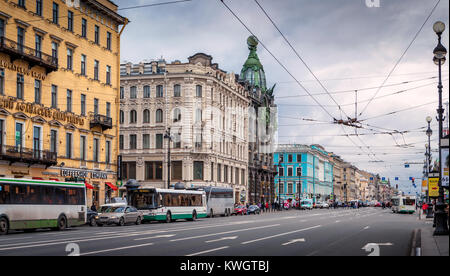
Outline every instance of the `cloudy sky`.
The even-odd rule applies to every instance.
[[[449,26],[449,1],[441,0],[412,44],[382,88],[380,87],[410,44],[439,0],[380,0],[380,7],[369,8],[364,0],[257,0],[325,88],[319,84],[285,41],[254,0],[224,0],[230,8],[300,83],[300,86],[260,44],[258,51],[270,85],[277,84],[275,92],[279,116],[278,143],[319,144],[362,169],[379,174],[406,191],[412,191],[409,177],[421,178],[423,165],[413,163],[409,169],[403,167],[405,162],[422,163],[427,138],[424,132],[426,126],[425,117],[433,116],[432,149],[437,150],[438,125],[435,119],[438,104],[437,81],[437,68],[432,61],[432,52],[437,43],[437,37],[431,28],[438,19]],[[248,55],[246,40],[250,34],[219,0],[194,0],[175,4],[129,9],[124,8],[166,2],[170,0],[113,0],[122,10],[118,12],[132,20],[122,35],[121,61],[135,62],[163,58],[170,62],[176,60],[186,62],[188,57],[198,52],[203,52],[212,56],[222,69],[228,72],[239,73]],[[359,129],[330,123],[335,119],[355,118],[355,113],[364,128]],[[444,91],[444,103],[449,96],[448,63],[443,67]],[[448,28],[443,36],[443,45],[448,48],[449,36]],[[354,107],[357,95],[357,113]]]

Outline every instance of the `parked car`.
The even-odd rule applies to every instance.
[[[87,220],[86,220],[88,225],[91,226],[95,226],[97,225],[96,221],[98,218],[98,213],[94,211],[90,210],[92,209],[87,209]]]
[[[325,208],[329,208],[329,204],[325,202],[321,202],[319,201],[315,204],[315,208],[319,208],[321,209]]]
[[[112,207],[125,207],[128,205],[125,203],[111,203],[107,204],[101,205],[98,211],[99,215],[100,214],[104,212],[108,209]]]
[[[143,218],[143,214],[135,208],[131,206],[126,205],[126,206],[111,207],[107,209],[102,213],[98,217],[97,222],[96,220],[98,226],[102,226],[106,224],[106,225],[115,224],[119,226],[122,226],[128,223],[134,223],[137,225],[141,224]]]
[[[300,208],[303,209],[307,209],[312,210],[313,208],[313,203],[312,199],[304,199],[306,200],[302,200],[300,204]]]
[[[376,202],[374,206],[375,207],[382,207],[382,204],[380,202]]]
[[[234,208],[234,213],[232,214],[238,215],[238,214],[242,215],[246,215],[247,214],[247,210],[246,206],[242,205],[239,205]]]
[[[261,210],[260,209],[257,205],[253,205],[249,206],[248,210],[248,214],[260,214]]]

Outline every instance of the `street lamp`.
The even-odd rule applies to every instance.
[[[170,146],[172,139],[172,138],[170,134],[170,129],[169,127],[164,136],[164,139],[168,139],[168,163],[167,168],[168,166],[167,179],[167,188],[170,189],[170,169],[171,165],[170,152]]]
[[[431,160],[431,137],[433,132],[430,125],[432,121],[432,117],[427,115],[426,120],[427,124],[428,122],[428,130],[427,128],[426,134],[428,137],[428,144],[426,144],[426,148],[427,152],[426,157],[427,157],[426,164],[427,182],[428,184],[429,179]],[[427,191],[427,199],[428,205],[426,218],[433,218],[433,207],[430,201],[429,192],[428,188]]]
[[[442,66],[445,62],[445,58],[447,51],[445,47],[441,43],[441,38],[442,34],[445,30],[445,23],[439,21],[434,24],[433,29],[438,37],[438,43],[437,47],[433,50],[434,58],[434,63],[438,66],[439,74],[439,82],[438,86],[439,102],[438,114],[439,126],[439,161],[441,164],[439,167],[439,195],[438,200],[435,207],[435,215],[436,227],[433,235],[448,235],[447,216],[445,211],[444,196],[444,191],[442,185],[442,153],[441,153],[443,125],[443,116],[444,110],[442,106]]]

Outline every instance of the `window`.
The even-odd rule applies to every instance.
[[[294,155],[290,154],[288,156],[288,163],[292,163],[293,161],[293,156]]]
[[[202,121],[202,111],[201,109],[197,109],[196,111],[195,122],[197,123],[201,123]]]
[[[226,165],[224,165],[224,181],[222,182],[227,183],[228,183],[228,166]]]
[[[130,123],[136,123],[137,121],[137,112],[135,110],[131,110],[130,113]]]
[[[178,149],[181,148],[181,134],[179,133],[175,133],[174,135],[173,133],[173,137],[172,139],[173,143],[173,147]]]
[[[40,158],[41,142],[41,128],[37,126],[34,126],[33,129],[33,148],[34,154],[32,155],[36,158]]]
[[[174,123],[179,122],[181,122],[181,112],[179,108],[175,108],[174,110],[173,117],[173,121]]]
[[[172,161],[171,164],[171,179],[174,180],[182,180],[182,172],[183,170],[182,161]]]
[[[147,109],[146,108],[143,112],[143,123],[150,123],[150,111]]]
[[[82,94],[81,95],[81,115],[85,116],[86,114],[86,95]]]
[[[36,14],[40,16],[42,16],[42,0],[36,0]]]
[[[97,44],[99,44],[99,31],[100,33],[99,27],[100,26],[96,25],[95,26],[94,42]]]
[[[156,134],[156,149],[162,149],[163,147],[163,134]]]
[[[54,42],[52,42],[52,61],[55,63],[57,63],[58,57],[58,43]]]
[[[106,68],[106,84],[111,84],[111,66],[107,65]]]
[[[112,41],[111,33],[109,32],[107,32],[107,44],[106,48],[109,50],[111,50],[111,41],[112,43],[111,39]]]
[[[86,55],[82,54],[81,57],[81,70],[80,74],[84,76],[86,75]]]
[[[15,135],[15,145],[16,147],[21,148],[23,145],[23,125],[24,124],[16,122]]]
[[[301,167],[298,167],[297,170],[297,176],[302,176],[302,172]]]
[[[137,98],[137,88],[134,86],[133,85],[130,89],[130,98],[133,99]]]
[[[120,87],[120,99],[124,99],[124,87]]]
[[[302,159],[301,154],[297,154],[297,162],[300,163],[302,162]]]
[[[40,104],[41,102],[41,81],[39,80],[35,80],[35,89],[34,87],[35,93],[35,103]]]
[[[279,163],[283,163],[284,161],[284,156],[283,155],[279,155]]]
[[[123,164],[122,171],[123,179],[136,179],[136,162],[124,162]]]
[[[93,161],[97,163],[99,162],[99,140],[98,138],[94,138],[93,141]]]
[[[203,180],[203,162],[201,161],[194,161],[194,170],[193,174],[194,180]]]
[[[100,61],[96,60],[94,62],[94,80],[99,80],[99,62]]]
[[[111,162],[111,141],[106,141],[105,150],[106,151],[105,156],[105,160],[106,164],[110,164]]]
[[[202,97],[202,87],[201,85],[197,85],[196,88],[196,97]]]
[[[52,85],[51,90],[51,107],[53,108],[57,108],[57,87],[56,85]]]
[[[284,176],[284,168],[283,167],[279,167],[279,176]]]
[[[181,97],[181,85],[177,84],[175,85],[174,86],[174,97]]]
[[[68,15],[67,18],[68,16],[67,29],[72,32],[73,32],[73,17],[74,15],[72,11],[68,11]]]
[[[106,115],[109,119],[111,116],[111,104],[112,103],[108,102],[106,104]]]
[[[146,85],[145,87],[144,85],[143,92],[144,92],[143,97],[146,98],[150,98],[150,86]]]
[[[124,122],[124,112],[121,110],[120,109],[119,116],[120,124],[123,124]]]
[[[288,171],[287,169],[288,173],[287,176],[293,176],[293,168],[292,167],[288,167]]]
[[[96,98],[94,98],[94,113],[95,115],[99,114],[99,100]]]
[[[24,8],[26,8],[25,0],[18,0],[18,6]]]
[[[81,36],[85,38],[87,37],[87,20],[84,18],[82,18]]]
[[[148,134],[143,134],[143,149],[149,149],[150,147],[150,135]]]
[[[68,89],[67,92],[66,110],[68,112],[72,112],[72,91]]]
[[[42,56],[42,37],[39,35],[35,35],[35,56],[39,58],[43,57]]]
[[[163,121],[163,111],[160,109],[159,108],[156,112],[156,123],[162,123]]]
[[[284,183],[279,183],[279,194],[284,194]]]
[[[4,69],[1,69],[0,67],[0,95],[4,95],[5,91],[4,93],[5,81],[5,74]]]
[[[129,145],[129,149],[136,149],[137,147],[137,136],[135,134],[131,134],[130,137]]]
[[[217,164],[217,180],[218,182],[222,182],[222,173],[221,164]]]
[[[23,100],[24,98],[24,76],[20,74],[17,74],[17,86],[16,97]]]
[[[50,151],[53,153],[57,153],[57,146],[58,142],[57,137],[57,131],[55,130],[51,130],[50,135]]]
[[[288,183],[287,188],[287,192],[288,194],[292,194],[293,192],[293,183]]]
[[[162,162],[145,162],[145,179],[148,180],[162,180]]]
[[[86,137],[84,136],[80,136],[80,157],[81,161],[86,161]]]
[[[70,133],[66,133],[66,157],[67,159],[71,159],[72,157],[72,134]]]
[[[164,93],[163,92],[163,87],[162,85],[158,85],[156,88],[156,97],[163,97]]]
[[[67,50],[67,68],[68,70],[72,70],[73,68],[73,50],[69,48]]]
[[[119,149],[122,150],[124,149],[124,139],[123,135],[120,135],[119,138]]]
[[[4,20],[0,18],[0,37],[6,36],[5,35],[5,22]]]
[[[24,38],[25,40],[24,32],[25,32],[23,28],[19,27],[17,27],[17,49],[22,52],[23,52],[24,42],[25,44]]]
[[[52,22],[55,24],[59,24],[59,5],[57,3],[53,2]]]

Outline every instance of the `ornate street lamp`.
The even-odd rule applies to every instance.
[[[170,146],[172,139],[172,138],[170,130],[171,130],[169,127],[164,136],[164,139],[168,139],[168,162],[167,169],[168,167],[167,176],[167,189],[170,189],[170,169],[171,165],[170,152]]]
[[[426,156],[427,157],[426,164],[426,168],[427,177],[429,178],[431,161],[431,139],[430,141],[433,132],[430,126],[433,117],[429,116],[427,118],[426,116],[426,121],[428,124],[428,128],[426,132],[426,134],[428,137],[428,144],[426,144],[427,153]],[[427,199],[428,205],[426,218],[433,218],[433,207],[430,200],[429,194],[429,190],[427,190]],[[429,179],[427,179],[427,184],[429,180]]]
[[[445,211],[446,206],[444,202],[444,190],[442,186],[442,158],[441,147],[443,127],[443,116],[444,110],[442,106],[442,66],[446,60],[445,55],[446,57],[447,52],[446,48],[441,44],[441,38],[442,34],[445,30],[445,23],[439,21],[434,24],[433,29],[438,37],[438,43],[437,47],[433,51],[434,56],[433,60],[436,65],[438,65],[439,71],[439,82],[438,86],[439,102],[438,114],[439,128],[439,161],[441,164],[439,170],[439,196],[435,208],[435,215],[436,227],[433,235],[448,235],[447,217],[447,213]]]

